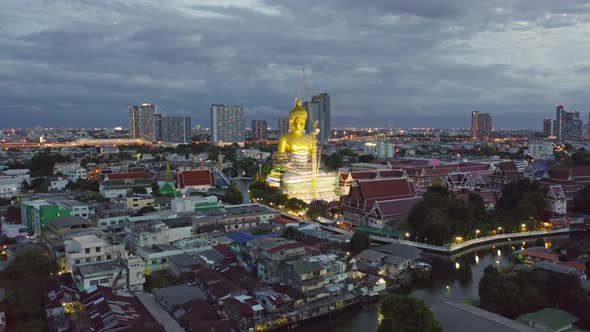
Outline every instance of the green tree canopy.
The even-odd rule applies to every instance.
[[[27,277],[40,276],[47,276],[57,271],[57,265],[50,258],[46,256],[38,249],[29,249],[23,253],[15,256],[8,266],[6,270],[10,279],[26,279]]]
[[[304,238],[304,234],[300,231],[298,230],[294,227],[289,226],[284,229],[281,235],[281,237],[292,240],[300,240]]]
[[[381,303],[380,312],[382,319],[379,324],[377,332],[412,332],[416,331],[427,332],[442,332],[442,326],[434,317],[433,313],[429,309],[424,302],[413,297],[401,296],[392,294],[384,298]]]
[[[242,193],[236,186],[232,184],[227,190],[223,197],[222,198],[223,201],[229,204],[242,204],[243,202],[243,197]]]
[[[587,185],[581,190],[576,193],[574,197],[574,201],[577,209],[581,212],[586,214],[590,214],[590,185]]]
[[[370,248],[369,247],[371,243],[370,236],[368,233],[360,231],[355,231],[352,237],[351,236],[350,245],[351,251],[356,254],[357,253],[368,248]]]

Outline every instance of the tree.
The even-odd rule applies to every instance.
[[[227,190],[223,197],[222,198],[223,201],[230,204],[242,204],[243,202],[243,196],[241,191],[233,184],[227,189]]]
[[[590,185],[587,185],[581,190],[576,193],[574,197],[574,200],[576,208],[581,212],[586,214],[590,213]]]
[[[28,191],[31,190],[36,193],[46,193],[48,190],[48,186],[47,181],[45,178],[39,177],[40,178],[36,178],[32,179],[30,185],[25,181],[24,182],[24,189]]]
[[[355,253],[361,252],[361,251],[366,249],[369,248],[369,247],[371,243],[370,236],[368,233],[360,231],[355,231],[350,241],[350,247],[352,252]]]
[[[309,218],[328,217],[330,212],[329,211],[330,206],[328,202],[324,200],[314,200],[312,201],[311,201],[308,207],[307,215]]]
[[[24,279],[31,276],[46,276],[57,271],[57,265],[50,258],[46,256],[38,249],[30,249],[16,256],[11,262],[7,268],[8,277],[15,280],[18,279]]]
[[[155,212],[157,210],[152,206],[145,206],[143,207],[135,213],[135,216],[141,216],[147,213]]]
[[[442,332],[442,325],[435,319],[433,314],[428,308],[424,302],[413,297],[401,296],[392,294],[384,298],[380,307],[380,312],[382,319],[379,324],[377,332],[408,332],[412,331],[431,332]]]
[[[360,163],[369,163],[374,160],[375,160],[375,156],[370,154],[368,155],[363,155],[359,156],[358,161]]]
[[[301,231],[297,230],[295,227],[291,227],[289,226],[284,229],[281,235],[282,238],[293,240],[299,240],[303,239],[304,235]]]
[[[304,201],[300,199],[294,198],[290,198],[285,205],[286,210],[295,212],[296,213],[303,211],[308,208],[308,204]]]

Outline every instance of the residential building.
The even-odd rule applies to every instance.
[[[69,181],[75,182],[81,179],[83,180],[87,179],[87,172],[85,168],[79,167],[68,167],[66,171],[66,175]]]
[[[579,320],[579,318],[565,311],[554,308],[545,308],[536,312],[523,314],[517,317],[516,321],[520,322],[536,330],[551,332],[562,332],[575,330],[573,324]]]
[[[289,131],[289,118],[287,117],[279,117],[278,119],[278,123],[279,135],[284,135],[288,133]]]
[[[554,147],[552,142],[545,141],[541,140],[530,140],[528,146],[528,155],[532,157],[533,159],[538,160],[554,160]]]
[[[219,144],[231,144],[236,143],[243,145],[245,141],[245,127],[242,106],[227,106],[220,104],[213,104],[210,108],[211,140]]]
[[[364,155],[372,155],[379,159],[384,159],[393,158],[395,155],[395,144],[388,142],[381,141],[377,142],[369,142],[365,143],[364,150]]]
[[[103,231],[109,230],[108,226],[115,225],[121,225],[126,222],[132,211],[122,204],[118,204],[109,202],[104,202],[96,204],[96,213],[95,217],[97,228]]]
[[[176,197],[172,199],[171,206],[171,210],[175,213],[206,211],[218,210],[223,208],[223,205],[219,202],[217,197],[212,195],[213,196],[198,196]]]
[[[65,242],[66,271],[71,272],[78,266],[92,263],[115,260],[120,258],[124,258],[127,256],[127,252],[122,244],[113,244],[109,243],[105,240],[94,235],[74,236],[71,240]]]
[[[158,140],[167,143],[174,143],[187,144],[192,142],[191,129],[191,118],[186,116],[178,117],[164,116],[160,116],[156,124],[156,132],[158,136]]]
[[[267,125],[267,124],[266,120],[252,120],[252,128],[251,126],[253,140],[264,140],[268,138]]]
[[[130,222],[125,225],[126,239],[130,251],[135,252],[138,247],[149,247],[161,244],[169,244],[178,240],[192,237],[194,233],[193,220],[187,216],[181,218],[177,218],[161,220],[148,220],[141,222]]]
[[[492,137],[492,119],[490,113],[481,113],[474,110],[471,115],[472,124],[471,129],[472,127],[472,138],[477,139],[488,139]]]
[[[543,137],[547,138],[556,137],[556,121],[547,117],[546,117],[543,122]]]
[[[331,133],[331,110],[330,95],[327,93],[322,93],[318,95],[312,96],[311,101],[306,101],[303,106],[308,112],[306,127],[308,133],[313,133],[313,122],[318,121],[320,131],[318,137],[318,142],[326,144]]]
[[[10,198],[15,197],[19,195],[23,192],[24,187],[23,186],[23,180],[19,178],[0,178],[0,198]]]
[[[54,180],[50,180],[48,186],[48,190],[49,192],[66,190],[65,189],[69,182],[67,178],[58,177],[58,178]]]
[[[127,197],[125,198],[126,202],[126,205],[127,209],[132,210],[136,210],[134,211],[140,210],[145,207],[153,207],[154,203],[154,197],[150,196],[130,196],[132,197]]]
[[[73,275],[74,280],[77,284],[79,289],[87,290],[100,285],[101,286],[112,288],[113,292],[130,291],[142,291],[145,280],[144,270],[145,266],[140,257],[128,257],[124,259],[100,262],[77,266],[74,270]]]
[[[237,151],[238,158],[250,158],[258,160],[265,160],[271,156],[271,152],[265,152],[261,151],[258,149],[248,148],[250,149],[241,149]]]
[[[143,103],[139,106],[129,106],[130,136],[134,139],[142,139],[150,142],[155,141],[155,135],[154,116],[156,113],[156,108],[155,104],[149,103]]]
[[[85,218],[89,218],[95,214],[95,210],[94,206],[74,200],[34,200],[30,201],[23,201],[21,204],[21,210],[22,224],[26,226],[37,234],[40,234],[49,224],[52,219],[62,216],[77,216]]]
[[[557,139],[562,142],[567,141],[579,141],[582,137],[582,127],[583,121],[581,120],[579,112],[575,111],[566,111],[563,105],[558,105],[556,108],[556,124],[557,128],[556,133]]]

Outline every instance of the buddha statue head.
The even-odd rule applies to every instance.
[[[307,111],[303,108],[301,100],[298,98],[296,98],[295,103],[295,107],[291,111],[289,115],[289,124],[290,132],[294,133],[299,135],[304,133],[307,119]]]

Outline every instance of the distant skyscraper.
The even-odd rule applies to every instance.
[[[279,135],[283,135],[288,133],[289,131],[289,118],[287,117],[279,117],[278,119],[278,123]]]
[[[242,108],[241,106],[227,106],[220,104],[213,104],[210,108],[211,140],[218,143],[227,144],[236,143],[243,144],[245,140],[245,126]]]
[[[555,130],[554,125],[555,127],[555,121],[551,119],[546,117],[543,122],[543,136],[546,137],[554,137],[555,135]]]
[[[491,138],[492,134],[492,121],[491,117],[489,113],[480,113],[475,110],[472,114],[472,137],[476,139],[486,139]]]
[[[565,113],[566,113],[563,106],[559,104],[556,108],[555,129],[555,136],[556,136],[558,140],[562,141],[564,139],[563,134],[563,127],[565,119]]]
[[[129,111],[130,127],[131,137],[137,139],[143,139],[147,141],[155,141],[154,120],[154,115],[156,111],[155,104],[149,103],[144,103],[139,106],[129,106]]]
[[[304,106],[307,110],[309,114],[308,115],[306,127],[308,133],[312,133],[313,129],[312,116],[313,114],[313,121],[319,121],[319,126],[320,132],[318,136],[318,141],[323,143],[327,142],[330,135],[331,129],[331,112],[330,97],[328,93],[323,93],[318,95],[312,96],[312,100],[304,103]]]
[[[556,132],[556,136],[559,141],[577,141],[581,140],[583,136],[582,133],[583,120],[580,117],[579,112],[573,110],[571,111],[566,111],[562,105],[558,105],[556,108],[556,118],[555,122]]]
[[[252,120],[252,128],[251,126],[252,134],[252,138],[255,140],[263,140],[267,138],[267,122],[264,120]]]
[[[154,115],[154,141],[162,141],[162,114],[157,113],[155,114]]]
[[[161,135],[161,141],[165,142],[174,143],[181,143],[186,144],[192,142],[191,135],[191,117],[174,117],[162,116],[160,129]]]

